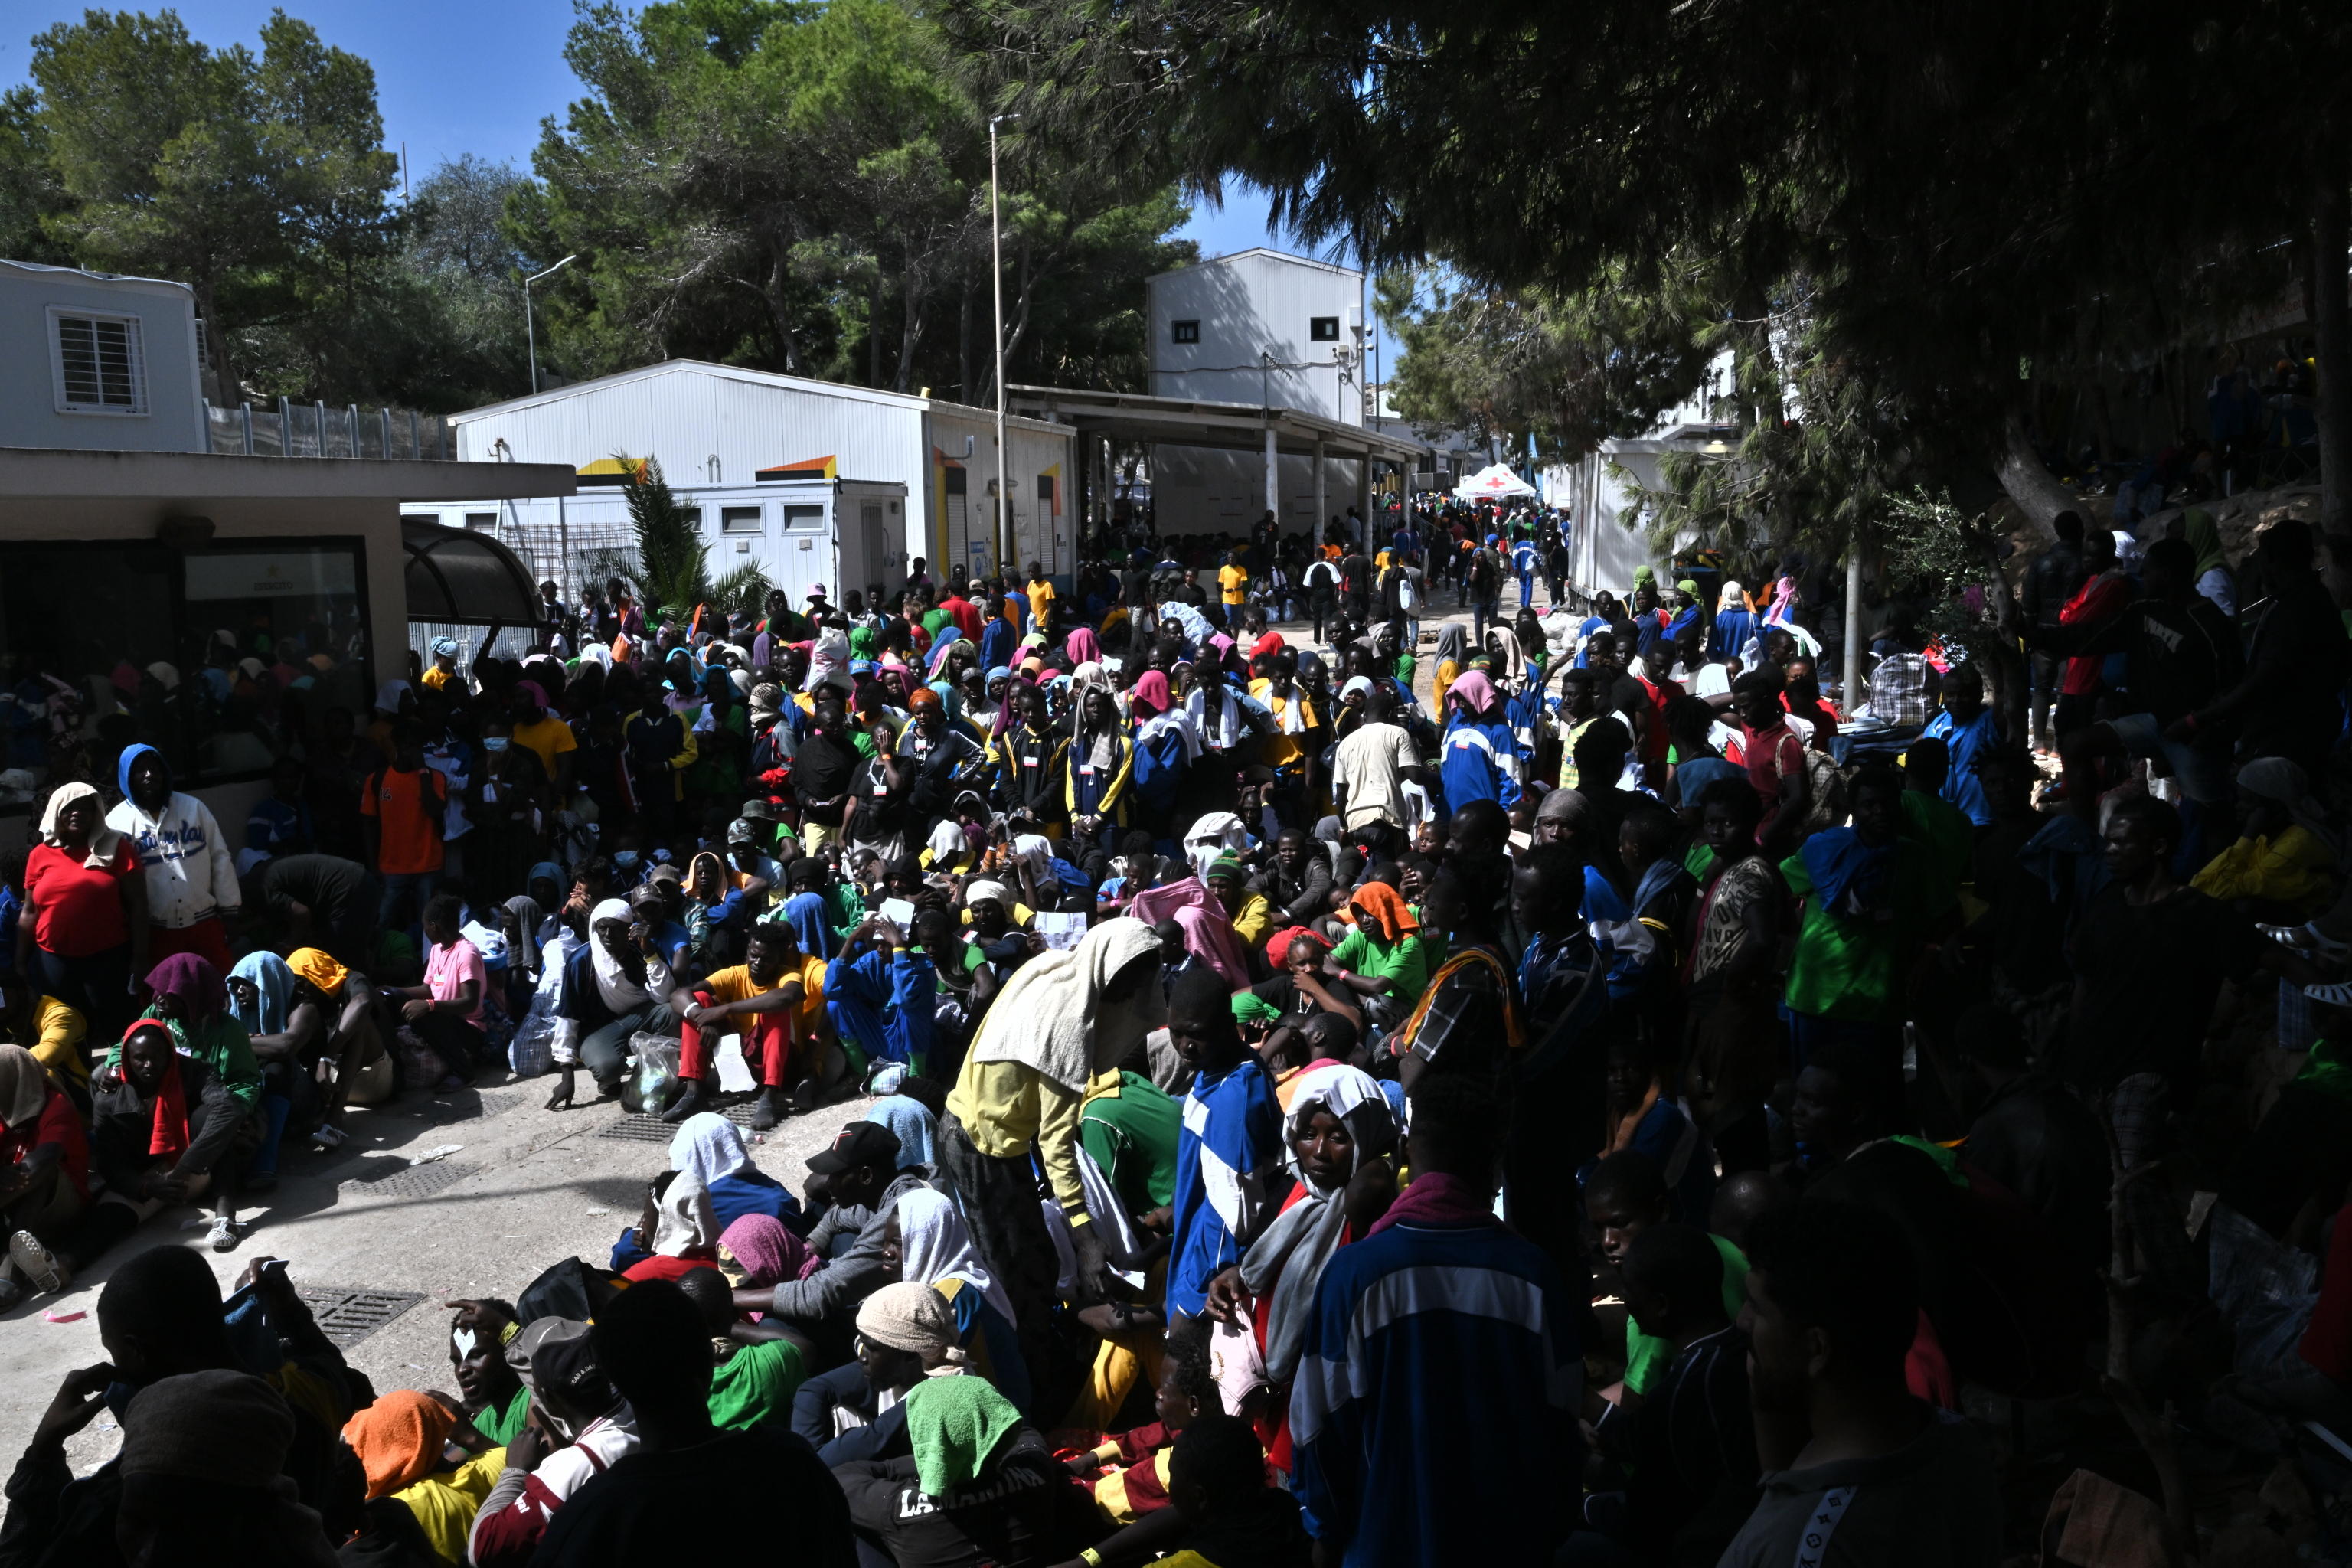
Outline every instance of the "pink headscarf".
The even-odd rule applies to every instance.
[[[1090,627],[1081,626],[1071,631],[1066,640],[1066,651],[1073,665],[1087,662],[1099,662],[1103,656],[1094,631]]]
[[[771,1215],[751,1214],[740,1216],[722,1232],[719,1242],[745,1270],[747,1287],[756,1289],[801,1279],[814,1271],[821,1262],[804,1242]]]
[[[1165,673],[1156,669],[1147,669],[1139,676],[1130,693],[1130,707],[1139,719],[1157,715],[1169,710],[1172,701],[1168,678]]]
[[[1494,707],[1497,700],[1497,695],[1491,680],[1484,672],[1474,669],[1457,676],[1448,688],[1448,700],[1459,699],[1465,710],[1473,715],[1483,714]]]
[[[1198,877],[1189,877],[1181,881],[1131,894],[1125,912],[1148,923],[1172,918],[1182,931],[1186,950],[1210,965],[1236,990],[1250,985],[1247,959],[1227,913]]]

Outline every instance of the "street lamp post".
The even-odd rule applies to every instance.
[[[567,256],[550,268],[525,279],[523,285],[526,304],[527,352],[530,363],[530,389],[534,396],[540,389],[535,350],[535,327],[532,314],[530,290],[532,285],[558,272],[576,259],[576,254]]]
[[[991,223],[995,354],[996,524],[999,573],[1010,581],[1015,550],[1007,484],[1006,412],[1007,402],[1004,329],[1003,310],[1001,235],[999,221],[998,129],[1001,123],[1019,117],[1013,114],[992,115],[989,121],[991,168]]]

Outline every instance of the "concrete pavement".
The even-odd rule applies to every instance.
[[[667,1135],[622,1115],[617,1103],[553,1113],[542,1109],[553,1080],[486,1077],[478,1087],[445,1097],[412,1094],[388,1107],[350,1113],[351,1140],[331,1157],[289,1153],[279,1188],[239,1215],[247,1231],[236,1252],[212,1254],[195,1208],[167,1209],[59,1296],[32,1297],[0,1320],[0,1465],[12,1465],[68,1371],[104,1359],[94,1314],[99,1289],[114,1268],[146,1247],[174,1245],[194,1248],[215,1269],[226,1295],[255,1257],[284,1257],[298,1289],[409,1293],[423,1298],[344,1350],[380,1391],[401,1387],[455,1390],[447,1356],[448,1300],[488,1295],[511,1300],[551,1263],[574,1254],[602,1267],[618,1233],[636,1218],[647,1181],[666,1166]],[[806,1174],[803,1162],[873,1102],[851,1099],[751,1137],[754,1163],[797,1193]],[[121,1434],[104,1415],[68,1447],[76,1474],[86,1474],[115,1453]],[[431,1163],[411,1163],[419,1156],[453,1143],[457,1150]]]

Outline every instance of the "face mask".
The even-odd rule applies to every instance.
[[[507,750],[509,744],[509,738],[499,736],[483,737],[482,745],[490,752],[499,752]]]
[[[613,859],[615,866],[625,868],[634,868],[639,860],[638,852],[624,850],[614,852]]]

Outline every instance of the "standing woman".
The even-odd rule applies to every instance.
[[[1150,925],[1121,916],[1094,926],[1073,949],[1036,954],[1015,972],[990,1008],[967,1054],[939,1129],[940,1173],[971,1227],[974,1246],[1010,1300],[1039,1408],[1064,1408],[1076,1385],[1066,1352],[1057,1347],[1051,1322],[1058,1264],[1039,1204],[1032,1147],[1069,1223],[1081,1296],[1098,1300],[1108,1262],[1104,1243],[1089,1222],[1076,1154],[1082,1105],[1089,1080],[1117,1066],[1166,1015],[1159,977],[1160,944]]]
[[[26,859],[24,912],[17,926],[16,960],[18,973],[38,975],[45,994],[81,1013],[94,1038],[116,1039],[135,1014],[133,976],[146,973],[149,936],[146,886],[135,848],[127,836],[102,824],[100,794],[87,783],[59,784],[49,798],[41,824],[40,839]]]
[[[1087,691],[1074,737],[1067,749],[1065,802],[1076,837],[1107,855],[1112,848],[1118,831],[1127,826],[1134,751],[1108,687],[1094,687]]]
[[[477,887],[499,889],[521,886],[542,851],[541,814],[551,811],[546,772],[536,751],[513,743],[511,721],[501,710],[486,704],[481,721],[481,754],[473,766],[467,787],[466,816],[474,826],[467,842],[467,871]]]

